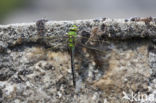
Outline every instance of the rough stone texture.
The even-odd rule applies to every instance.
[[[40,20],[35,23],[26,24],[0,25],[0,102],[5,103],[108,103],[135,103],[136,101],[127,100],[122,98],[124,94],[131,95],[131,93],[140,93],[149,95],[153,94],[156,95],[156,58],[156,49],[155,45],[156,31],[156,19],[151,17],[147,18],[132,18],[128,20],[120,19],[107,19],[105,18],[101,19],[78,21],[52,21]],[[78,37],[75,54],[76,84],[76,89],[72,85],[72,78],[70,66],[70,57],[67,46],[67,39],[65,35],[72,24],[76,24],[79,28]],[[145,103],[153,103],[155,102],[145,101]]]

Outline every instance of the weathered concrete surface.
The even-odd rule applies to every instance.
[[[138,100],[131,99],[131,93],[138,93],[150,95],[154,94],[156,90],[156,81],[155,77],[156,69],[156,51],[155,47],[156,27],[156,19],[150,17],[148,18],[133,18],[128,20],[112,19],[107,19],[105,18],[97,20],[71,21],[60,22],[41,20],[35,23],[6,25],[0,26],[0,101],[4,103],[103,103],[107,100],[110,103],[123,103],[134,102]],[[76,80],[77,84],[76,88],[73,88],[72,83],[72,79],[70,67],[70,56],[67,50],[67,39],[65,35],[69,28],[72,24],[76,24],[79,28],[78,42],[76,48],[75,62],[76,76]],[[127,93],[132,101],[121,98],[125,95],[122,93]],[[85,44],[85,48],[81,46]],[[145,103],[153,103],[147,101]]]

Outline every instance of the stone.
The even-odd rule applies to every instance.
[[[132,92],[136,94],[140,93],[149,95],[156,93],[156,88],[155,53],[156,53],[155,44],[152,39],[156,37],[156,29],[155,18],[144,18],[120,19],[113,19],[106,18],[102,19],[87,20],[73,21],[39,21],[36,23],[16,24],[8,25],[0,25],[0,102],[5,103],[105,103],[106,101],[109,103],[119,103],[132,102],[128,100],[123,100],[123,92],[130,96]],[[77,25],[79,28],[75,51],[75,61],[76,88],[73,87],[72,78],[70,54],[68,50],[66,34],[69,28],[73,24]]]

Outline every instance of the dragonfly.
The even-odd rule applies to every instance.
[[[84,35],[83,35],[80,37],[77,32],[78,32],[78,27],[76,25],[72,25],[69,29],[69,32],[67,33],[68,39],[68,46],[71,58],[71,68],[73,79],[73,86],[76,87],[76,82],[75,78],[76,80],[75,73],[75,65],[74,61],[75,49],[76,47],[80,47],[81,46],[91,50],[95,50],[93,51],[104,53],[104,51],[99,49],[100,48],[93,47],[92,45],[92,47],[86,44],[89,44],[89,42],[92,42],[90,41],[98,43],[100,40],[95,40],[95,38],[98,39],[94,36],[95,32],[92,36],[91,38],[90,35],[85,32]],[[76,44],[79,38],[79,41],[81,38],[81,40],[78,44],[78,45]],[[93,38],[94,38],[94,40],[90,39]]]
[[[68,45],[71,57],[71,65],[73,80],[73,85],[75,88],[76,84],[75,77],[75,72],[74,59],[74,54],[75,46],[75,42],[77,34],[78,28],[76,25],[73,25],[73,26],[69,28],[69,32],[67,33],[69,38],[68,41]]]
[[[100,40],[101,37],[100,36],[98,37],[95,32],[97,30],[93,30],[93,32],[91,33],[84,31],[83,30],[81,34],[78,34],[79,30],[78,26],[74,25],[72,25],[69,29],[67,33],[61,38],[62,37],[56,38],[49,38],[47,39],[54,40],[53,42],[57,41],[58,39],[61,40],[66,41],[64,42],[67,42],[62,44],[66,44],[67,47],[70,55],[71,57],[71,64],[72,78],[73,86],[76,87],[76,79],[75,70],[75,66],[74,59],[75,61],[77,54],[79,58],[81,54],[82,53],[78,51],[80,51],[84,48],[85,48],[93,55],[94,55],[93,57],[98,65],[103,65],[99,63],[101,62],[101,58],[100,60],[101,57],[97,57],[97,55],[100,56],[98,55],[103,56],[101,55],[106,54],[104,47],[104,46],[106,44],[108,44],[108,45],[105,46],[106,47],[109,45],[109,43],[107,40]],[[84,59],[84,57],[82,54],[82,58]],[[80,53],[77,53],[78,52]]]

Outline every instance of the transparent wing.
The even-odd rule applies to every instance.
[[[89,38],[91,37],[87,38],[89,37],[78,36],[77,41],[76,39],[76,44],[79,46],[81,46],[87,49],[95,51],[101,53],[106,53],[105,49],[106,50],[107,49],[108,51],[108,45],[109,47],[110,43],[109,41],[100,40],[99,38]]]
[[[97,38],[92,38],[79,35],[76,37],[75,43],[76,47],[83,47],[87,49],[97,51],[98,52],[105,53],[106,44],[110,44],[109,43],[108,41],[103,41]],[[58,37],[60,36],[54,37],[45,37],[43,38],[49,42],[54,43],[54,44],[58,42],[58,43],[61,42],[60,45],[62,44],[67,46],[68,42],[68,38],[69,39],[67,35],[63,36]]]

